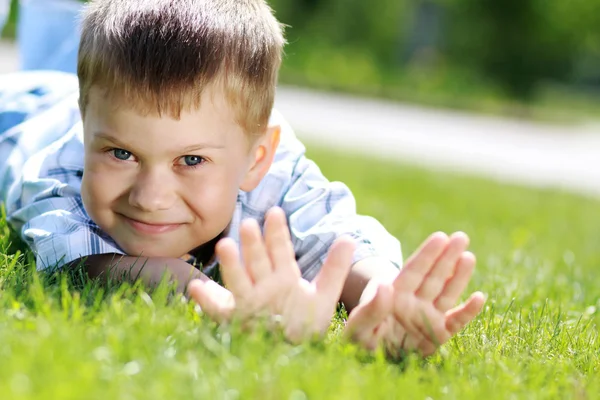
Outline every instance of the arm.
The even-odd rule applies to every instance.
[[[359,304],[369,300],[374,296],[379,283],[387,282],[391,282],[398,276],[399,270],[396,266],[387,259],[379,257],[368,257],[357,262],[353,265],[347,278],[340,299],[349,313]]]
[[[199,279],[205,282],[210,279],[192,266],[181,259],[167,258],[149,258],[126,256],[114,253],[112,254],[97,254],[75,260],[68,264],[73,267],[83,264],[90,278],[98,278],[104,281],[108,281],[112,280],[133,282],[141,278],[144,284],[151,287],[157,285],[166,275],[169,279],[177,282],[177,291],[181,293],[185,293],[188,283],[194,279]]]

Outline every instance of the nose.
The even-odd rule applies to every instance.
[[[146,212],[152,212],[170,209],[173,205],[176,199],[176,191],[172,182],[173,177],[169,177],[159,171],[145,171],[137,176],[129,194],[129,201],[130,205]]]

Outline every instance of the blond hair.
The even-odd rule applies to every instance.
[[[208,85],[219,84],[227,100],[235,112],[237,122],[250,134],[259,134],[265,131],[273,104],[278,72],[285,42],[282,25],[275,19],[269,6],[262,0],[95,0],[87,5],[83,15],[81,40],[78,58],[78,73],[80,89],[80,107],[84,116],[91,86],[97,86],[111,97],[144,113],[166,114],[178,119],[182,111],[199,108],[201,95]]]

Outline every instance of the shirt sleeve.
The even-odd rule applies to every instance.
[[[81,180],[83,173],[83,146],[81,135],[81,125],[78,124],[62,138],[34,155],[25,162],[18,180],[12,186],[6,199],[7,221],[20,233],[22,238],[36,255],[36,269],[56,268],[77,259],[94,254],[114,253],[123,254],[114,241],[102,232],[98,226],[91,220],[84,209],[80,194]]]
[[[51,71],[24,71],[0,76],[0,190],[1,200],[5,201],[8,190],[21,173],[24,164],[29,158],[65,135],[80,119],[78,104],[78,88],[77,77],[73,75]]]
[[[313,279],[320,269],[333,242],[342,235],[349,235],[357,245],[353,260],[354,263],[369,257],[382,257],[388,259],[400,269],[402,262],[402,253],[399,241],[393,236],[375,218],[357,214],[355,198],[347,186],[340,182],[331,182],[326,179],[316,164],[305,157],[305,149],[286,122],[281,119],[279,121],[282,128],[282,145],[277,157],[288,160],[290,177],[279,203],[286,213],[297,261],[305,279]],[[285,165],[281,160],[279,164]]]

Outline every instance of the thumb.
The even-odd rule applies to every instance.
[[[446,329],[453,335],[459,332],[481,312],[486,300],[484,294],[480,292],[474,292],[465,303],[458,306],[446,313]]]
[[[187,292],[192,298],[201,308],[204,314],[208,315],[213,320],[220,323],[225,322],[230,320],[233,314],[235,307],[235,301],[232,293],[212,280],[202,281],[198,279],[194,279],[189,283]]]
[[[350,313],[345,331],[345,336],[351,340],[363,344],[373,343],[372,338],[376,336],[376,330],[381,323],[392,313],[393,299],[393,288],[389,285],[380,284],[377,289],[377,292],[371,300],[358,306]]]

